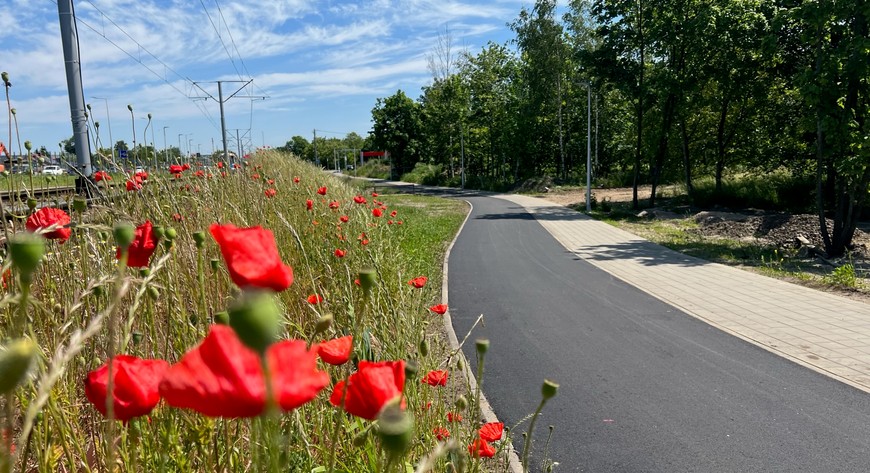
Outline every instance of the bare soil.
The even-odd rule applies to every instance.
[[[671,225],[689,233],[703,242],[713,242],[725,240],[736,241],[747,246],[773,248],[787,260],[786,269],[799,271],[806,274],[808,278],[789,276],[787,271],[775,272],[781,279],[819,289],[833,292],[870,303],[870,234],[860,229],[870,229],[870,224],[859,225],[853,240],[854,248],[846,258],[830,259],[808,249],[806,242],[820,250],[823,246],[817,214],[792,214],[751,209],[734,210],[724,209],[707,210],[693,209],[686,206],[669,207],[668,198],[677,194],[677,188],[665,186],[662,190],[662,208],[647,209],[641,218],[632,218],[630,226],[626,223],[622,228],[648,236],[655,233],[651,226]],[[569,188],[555,187],[538,191],[536,195],[555,203],[578,209],[585,209],[585,188]],[[607,201],[615,207],[630,208],[633,192],[631,188],[593,189],[594,202],[601,203]],[[857,288],[842,287],[824,280],[834,269],[845,264],[852,264],[859,279]],[[759,272],[760,261],[737,260],[724,263]],[[639,188],[639,199],[649,198],[650,186]],[[638,225],[650,227],[649,231],[638,229]],[[798,238],[804,239],[804,244],[798,243]],[[635,216],[641,212],[631,211]]]

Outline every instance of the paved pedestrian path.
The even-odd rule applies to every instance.
[[[516,195],[500,195],[505,199],[524,207],[569,251],[616,277],[718,328],[803,365],[870,393],[870,305],[823,292],[681,254],[557,204],[538,198]]]

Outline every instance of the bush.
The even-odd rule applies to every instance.
[[[365,177],[379,179],[390,179],[390,167],[389,163],[382,160],[370,160],[363,165],[358,167],[354,170],[346,173],[358,177]]]
[[[812,211],[815,198],[815,184],[812,177],[796,176],[784,171],[779,171],[762,175],[745,175],[728,179],[723,181],[721,190],[717,192],[715,188],[715,181],[711,178],[698,179],[694,182],[695,192],[692,198],[692,202],[696,207],[707,208],[717,205],[732,208],[755,208],[788,211],[795,213],[802,213]]]
[[[412,171],[401,176],[401,181],[415,183],[425,185],[439,185],[443,183],[442,169],[442,165],[437,165],[421,163],[417,163]]]

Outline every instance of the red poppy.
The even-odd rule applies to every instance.
[[[170,165],[169,168],[169,172],[172,174],[179,174],[183,172],[184,168],[180,165]]]
[[[343,215],[340,217],[340,221],[343,223],[347,223],[349,221],[349,217],[347,215]]]
[[[127,267],[147,267],[151,257],[156,249],[157,244],[157,240],[153,233],[152,225],[150,221],[146,220],[143,224],[137,227],[134,234],[134,239],[127,250],[128,254]],[[121,254],[121,248],[117,248],[116,254],[116,258],[120,260]]]
[[[99,182],[103,180],[108,181],[112,180],[112,177],[107,172],[103,171],[96,171],[98,172],[94,173],[93,178],[95,182]]]
[[[171,216],[171,217],[174,221],[179,222],[183,221],[184,219],[184,218],[181,214],[177,213],[176,213]]]
[[[332,209],[337,209],[340,207],[340,203],[337,201],[332,201],[331,203],[330,201],[329,208]]]
[[[369,240],[367,239],[363,239],[359,241],[364,246],[369,244]]]
[[[488,458],[492,458],[496,452],[495,448],[491,446],[488,442],[479,438],[474,440],[474,442],[468,446],[469,454],[473,457]]]
[[[226,178],[228,175],[226,171],[222,171],[221,173],[221,177]]]
[[[205,177],[205,173],[204,170],[200,170],[202,169],[195,171],[194,175],[197,177]]]
[[[271,198],[278,194],[276,189],[269,188],[271,189],[267,189],[264,191],[264,195],[269,198]]]
[[[241,167],[242,166],[238,163],[234,163],[233,166],[234,169],[240,169]]]
[[[143,181],[148,179],[148,173],[145,171],[141,171],[134,174],[134,178],[138,178],[142,180]]]
[[[372,192],[371,196],[374,197],[378,197],[379,194],[376,192]]]
[[[157,359],[141,359],[127,355],[118,355],[113,358],[112,368],[113,380],[113,410],[114,418],[125,422],[133,418],[150,413],[160,400],[158,386],[169,365],[166,361]],[[107,362],[99,368],[89,373],[85,379],[85,394],[87,398],[102,415],[107,416],[107,400],[109,375]]]
[[[190,165],[189,163],[185,163],[181,165],[182,170],[186,170],[190,169]]]
[[[307,302],[313,305],[319,304],[323,302],[323,300],[324,300],[322,296],[317,294],[313,294],[307,297]]]
[[[431,386],[446,386],[449,376],[449,372],[445,370],[434,370],[427,373],[425,377],[420,381]]]
[[[59,227],[54,230],[41,234],[48,239],[57,239],[62,243],[69,239],[71,234],[71,229],[62,227],[70,224],[71,220],[69,215],[64,211],[60,209],[47,207],[43,207],[30,215],[26,221],[26,229],[31,232],[36,232],[54,226]]]
[[[446,428],[442,427],[437,427],[433,429],[433,433],[435,434],[437,440],[441,441],[444,440],[448,439],[450,435],[448,430]]]
[[[397,213],[397,211],[393,210],[395,211],[393,211],[389,214],[391,218],[392,217],[396,217]]]
[[[437,314],[442,315],[446,313],[448,309],[448,306],[444,304],[438,304],[430,307],[429,310]]]
[[[169,368],[159,386],[159,392],[170,406],[192,409],[208,417],[252,417],[261,414],[265,407],[265,382],[260,357],[251,349],[243,345],[232,328],[222,325],[212,325],[208,335],[200,345],[185,354],[178,363]],[[307,349],[304,340],[288,340],[273,344],[267,349],[266,358],[271,373],[274,397],[283,410],[292,410],[312,400],[329,382],[328,373],[316,369],[316,353]]]
[[[341,258],[342,258],[346,255],[346,251],[341,249],[336,249],[334,253],[336,257]]]
[[[372,209],[372,215],[375,217],[381,217],[383,214],[382,210],[379,208],[376,208]]]
[[[448,422],[461,422],[463,418],[461,414],[458,413],[448,412],[447,415]]]
[[[311,211],[313,208],[313,202],[311,199],[307,199],[306,202],[306,207],[308,211]]]
[[[425,276],[419,276],[408,281],[408,284],[416,288],[423,288],[428,280],[429,279]]]
[[[293,273],[292,268],[282,262],[276,245],[273,233],[269,230],[258,226],[246,228],[238,228],[231,224],[212,224],[210,231],[220,248],[233,282],[240,287],[250,286],[271,289],[275,291],[282,291],[288,288],[293,282]]]
[[[494,442],[501,439],[503,434],[504,428],[504,424],[500,422],[491,422],[483,425],[478,431],[480,438],[488,442]]]
[[[300,178],[297,176],[296,175],[293,179],[294,184],[295,183],[299,183],[300,182]]]
[[[404,222],[400,220],[395,223],[398,225],[402,225],[403,223]]]
[[[317,348],[317,352],[320,357],[325,363],[336,366],[340,366],[348,361],[351,355],[353,342],[353,337],[349,335],[318,344]]]
[[[393,223],[393,220],[388,220],[387,224],[390,225],[394,224]]]
[[[323,186],[319,188],[318,187],[317,193],[320,195],[326,195],[327,191],[327,187]]]
[[[273,180],[275,179],[269,179],[265,182],[269,185],[273,185],[275,181]]]
[[[359,364],[358,371],[350,375],[347,380],[336,383],[329,400],[334,406],[341,406],[343,397],[343,409],[353,415],[370,420],[374,420],[386,404],[400,397],[404,386],[405,378],[405,364],[403,360],[395,361],[373,362],[362,360]]]
[[[126,190],[127,192],[140,190],[142,187],[141,182],[140,182],[133,180],[127,180],[125,184]]]
[[[220,161],[216,163],[217,168],[220,169],[224,168],[224,162]]]
[[[258,180],[260,179],[260,175],[256,173],[255,173],[251,176],[252,180]]]
[[[355,203],[360,204],[366,204],[367,202],[367,200],[362,196],[358,195],[353,198],[353,199]]]
[[[354,280],[354,284],[357,286],[361,286],[361,282],[358,278]]]

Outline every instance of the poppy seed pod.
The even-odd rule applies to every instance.
[[[80,213],[83,212],[87,209],[87,200],[83,198],[79,197],[75,197],[74,199],[73,197],[73,210]]]
[[[218,259],[211,259],[210,262],[210,266],[212,271],[217,271],[219,268],[220,264],[220,260]]]
[[[165,229],[163,226],[157,225],[158,226],[153,226],[152,231],[154,236],[156,240],[162,239],[165,235]]]
[[[9,393],[22,383],[30,369],[37,352],[37,348],[33,341],[26,339],[18,339],[8,344],[4,349],[0,350],[0,394],[5,394]]]
[[[385,406],[378,417],[378,435],[381,440],[383,448],[392,455],[397,456],[402,455],[410,444],[413,433],[414,422],[411,414],[401,409],[398,402],[393,402]]]
[[[133,332],[132,335],[132,341],[137,345],[141,343],[143,339],[143,334],[140,332]]]
[[[9,81],[9,77],[8,72],[3,71],[5,72],[0,73],[0,77],[6,87],[11,87],[11,83]]]
[[[195,242],[196,247],[200,249],[204,248],[204,244],[206,237],[205,233],[201,231],[198,231],[193,233],[193,238]]]
[[[28,198],[26,202],[28,209],[32,211],[36,209],[38,202],[36,199],[32,198]]]
[[[28,283],[32,280],[32,275],[40,263],[43,257],[45,248],[44,239],[29,233],[19,233],[12,237],[10,243],[10,254],[13,266],[19,270],[23,281]]]
[[[167,227],[165,230],[165,235],[168,240],[174,240],[177,236],[177,230],[172,227]]]
[[[32,143],[28,140],[24,142],[25,149],[28,151],[31,151],[32,149]]]
[[[545,380],[542,386],[542,395],[544,400],[548,400],[556,395],[559,385],[553,381],[545,379]]]
[[[245,293],[229,311],[229,323],[244,344],[255,351],[261,354],[276,340],[280,326],[280,312],[272,296],[265,292]]]
[[[374,269],[370,268],[365,268],[359,271],[359,279],[361,287],[368,293],[373,289],[376,283],[376,273]]]
[[[483,355],[488,351],[489,347],[489,343],[490,343],[488,339],[477,339],[475,342],[475,346],[478,354]]]
[[[114,239],[119,247],[125,249],[130,246],[135,237],[135,229],[129,222],[119,222],[114,225],[113,232]]]
[[[455,401],[455,405],[459,410],[463,410],[467,407],[468,403],[467,399],[464,395],[460,395]]]

